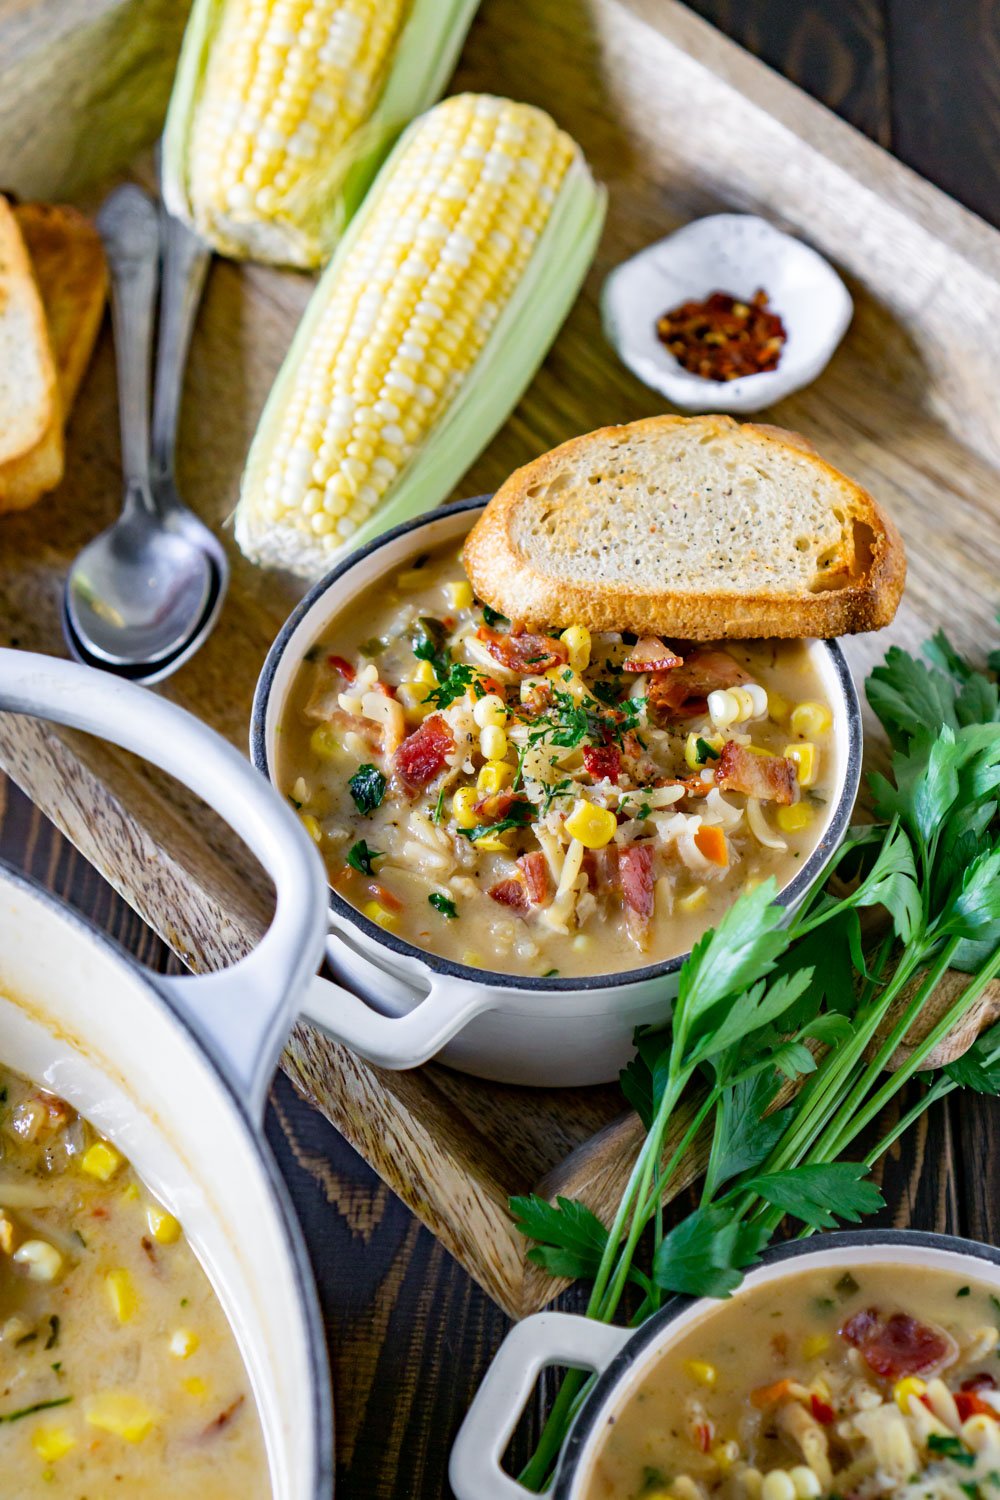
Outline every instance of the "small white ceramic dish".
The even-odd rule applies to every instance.
[[[833,268],[817,251],[757,216],[721,213],[692,222],[616,267],[605,280],[601,301],[605,334],[625,364],[642,380],[683,411],[749,413],[763,409],[813,381],[826,366],[850,323],[854,306],[848,290]],[[770,310],[781,316],[788,336],[777,369],[724,382],[708,380],[685,371],[657,337],[656,321],[665,312],[689,299],[703,299],[716,290],[750,298],[760,287],[768,294]]]
[[[120,1147],[158,1198],[179,1218],[215,1289],[238,1342],[255,1397],[265,1440],[273,1500],[330,1500],[333,1483],[332,1407],[323,1326],[307,1254],[282,1178],[263,1137],[264,1097],[305,985],[321,961],[326,921],[325,877],[315,850],[295,816],[232,747],[184,711],[136,686],[93,669],[20,651],[0,649],[0,710],[30,714],[94,733],[147,758],[182,781],[218,810],[266,866],[278,893],[275,921],[254,952],[228,971],[196,978],[150,974],[53,895],[0,864],[0,1055],[5,1063],[66,1099]]]
[[[459,1432],[452,1452],[449,1477],[456,1500],[525,1500],[530,1493],[500,1467],[503,1454],[541,1370],[551,1365],[589,1370],[599,1377],[569,1433],[550,1495],[551,1500],[580,1500],[607,1426],[670,1345],[721,1304],[710,1299],[675,1298],[637,1330],[606,1325],[584,1317],[554,1312],[539,1313],[516,1324],[499,1348]],[[823,1234],[816,1240],[790,1242],[767,1251],[732,1300],[765,1283],[778,1283],[809,1270],[907,1266],[951,1272],[1000,1292],[1000,1252],[990,1246],[952,1236],[900,1230],[871,1230]]]
[[[499,1082],[548,1087],[578,1086],[614,1080],[631,1055],[634,1028],[667,1020],[684,955],[624,972],[572,978],[534,978],[474,968],[436,956],[381,928],[331,888],[328,960],[333,971],[355,994],[317,978],[305,996],[303,1012],[335,1038],[378,1065],[397,1069],[414,1067],[434,1057],[458,1069]],[[347,558],[309,592],[287,621],[267,657],[253,701],[250,753],[257,768],[274,781],[277,737],[288,695],[304,655],[332,621],[377,580],[396,575],[415,555],[464,536],[485,506],[485,496],[434,511],[388,532]],[[791,911],[821,873],[846,831],[858,787],[861,761],[861,721],[857,693],[838,643],[816,640],[808,647],[833,714],[838,747],[836,782],[825,811],[817,846],[778,898]]]

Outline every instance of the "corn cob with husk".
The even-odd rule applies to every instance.
[[[453,67],[479,0],[195,0],[185,36],[164,134],[162,191],[169,210],[188,221],[221,254],[304,267],[325,262],[400,128],[439,98]]]
[[[314,293],[263,413],[244,474],[236,519],[236,539],[251,560],[318,577],[346,550],[443,500],[513,408],[549,348],[586,274],[603,222],[604,198],[575,142],[539,109],[490,96],[462,95],[446,100],[410,126],[386,163]]]

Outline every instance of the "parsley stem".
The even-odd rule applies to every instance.
[[[893,1127],[864,1158],[865,1165],[870,1169],[891,1147],[932,1105],[952,1092],[958,1087],[957,1083],[946,1075],[942,1075],[935,1082],[909,1110],[899,1118]]]

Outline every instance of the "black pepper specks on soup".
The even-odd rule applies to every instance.
[[[152,1198],[126,1160],[66,1103],[0,1065],[0,1496],[108,1500],[113,1496],[168,1500],[263,1500],[271,1494],[262,1435],[247,1376],[226,1317],[177,1220]]]
[[[591,633],[583,622],[555,635],[524,631],[475,600],[454,546],[427,553],[350,604],[305,654],[284,709],[277,739],[277,780],[320,847],[334,887],[373,921],[422,948],[468,965],[539,977],[622,972],[684,953],[743,889],[770,876],[787,885],[820,837],[837,777],[832,713],[807,650],[801,641],[697,644]]]
[[[996,1500],[1000,1493],[1000,1300],[976,1279],[910,1265],[814,1270],[742,1292],[696,1321],[633,1387],[606,1420],[581,1490],[582,1500],[789,1500]]]

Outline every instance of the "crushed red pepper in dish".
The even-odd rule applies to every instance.
[[[748,301],[717,290],[704,301],[689,300],[667,311],[657,319],[656,335],[686,371],[709,380],[728,381],[748,375],[774,370],[778,365],[787,337],[782,318],[768,309],[768,295],[759,288]]]

